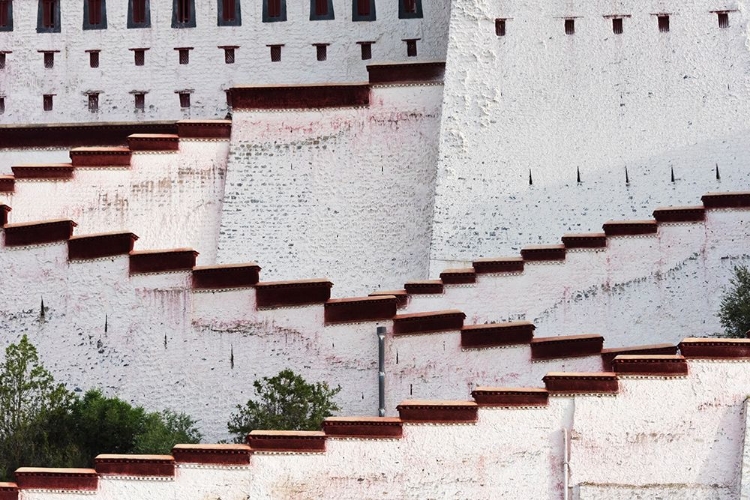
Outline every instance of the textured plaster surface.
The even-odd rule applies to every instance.
[[[439,128],[441,85],[417,85],[373,87],[369,107],[271,112],[235,112],[234,120],[218,252],[219,263],[254,260],[262,264],[264,281],[328,276],[335,284],[334,295],[363,294],[375,289],[401,286],[404,280],[426,278],[427,272],[437,149],[433,140]]]
[[[367,81],[366,65],[377,62],[416,60],[445,60],[450,4],[444,0],[423,3],[424,19],[398,19],[398,1],[376,1],[377,20],[372,22],[352,22],[352,0],[333,0],[334,20],[310,21],[310,0],[286,0],[287,22],[262,23],[262,1],[241,0],[242,27],[217,26],[217,0],[195,0],[196,28],[172,29],[172,0],[151,0],[151,28],[127,29],[127,1],[107,1],[108,29],[82,31],[83,1],[61,0],[61,33],[36,33],[37,1],[14,1],[14,32],[0,32],[0,51],[9,51],[5,69],[0,70],[0,96],[6,96],[5,113],[0,116],[0,123],[29,123],[123,121],[192,118],[223,118],[227,112],[225,90],[234,85]],[[40,51],[57,49],[54,68],[45,69]],[[407,59],[405,39],[418,39],[418,57]],[[99,92],[99,111],[93,114],[88,109],[88,92]],[[145,92],[145,111],[135,111],[132,92]],[[135,66],[132,48],[147,48],[144,66]],[[373,42],[371,60],[362,60],[359,41]],[[177,91],[191,91],[191,108],[181,109]],[[235,46],[235,64],[226,64],[221,46]],[[191,47],[189,65],[179,65],[178,47]],[[269,46],[283,44],[281,62],[271,62]],[[317,61],[314,44],[328,44],[327,61]],[[90,68],[88,50],[100,50],[99,68]],[[43,94],[55,94],[53,111],[43,111]]]
[[[0,175],[12,175],[12,166],[24,164],[63,163],[70,161],[68,148],[40,148],[36,149],[28,148],[18,148],[14,149],[0,149]]]
[[[562,233],[598,230],[603,220],[648,218],[654,205],[691,205],[706,191],[747,189],[750,184],[747,135],[749,110],[747,61],[749,57],[746,12],[737,2],[671,1],[649,4],[627,1],[574,3],[527,1],[516,2],[454,1],[451,14],[431,256],[431,274],[436,276],[442,268],[478,257],[491,257],[515,253],[524,245],[554,243]],[[613,35],[611,20],[602,16],[625,14],[623,35]],[[660,33],[654,13],[671,13],[669,33]],[[720,29],[714,10],[729,9],[729,28]],[[505,37],[495,36],[494,18],[507,18]],[[564,18],[575,18],[575,35],[565,35]]]

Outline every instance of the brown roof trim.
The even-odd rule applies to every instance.
[[[566,249],[600,248],[606,248],[607,245],[605,233],[587,233],[585,234],[567,234],[562,237],[562,242]]]
[[[127,137],[128,143],[128,148],[132,151],[175,151],[179,150],[179,136],[176,134],[133,134]]]
[[[332,282],[326,279],[310,279],[305,280],[270,282],[260,282],[255,285],[256,291],[256,301],[257,307],[299,306],[303,305],[324,303],[329,299],[332,286]]]
[[[478,417],[478,406],[475,402],[451,401],[407,400],[398,405],[397,408],[402,421],[408,423],[443,423],[447,424],[460,423],[476,422]]]
[[[403,429],[401,418],[387,417],[329,417],[323,421],[323,430],[328,437],[364,438],[401,438]]]
[[[396,314],[396,305],[397,301],[396,297],[389,295],[378,296],[350,298],[328,300],[325,304],[325,322],[329,324],[335,323],[356,322],[387,320],[393,318]]]
[[[650,234],[656,234],[658,229],[656,220],[631,220],[627,221],[609,221],[604,224],[603,227],[605,233],[608,237],[615,236],[641,235]]]
[[[447,310],[443,311],[429,312],[397,315],[393,317],[393,333],[399,335],[429,333],[456,330],[461,330],[463,326],[463,322],[466,316],[464,313],[458,310]]]
[[[130,252],[129,269],[130,274],[149,273],[153,273],[190,270],[195,266],[195,262],[198,252],[191,249],[184,248],[180,249],[152,251]]]
[[[540,245],[528,246],[521,249],[521,253],[523,260],[527,262],[550,261],[560,261],[565,260],[566,249],[565,245],[559,244],[561,245]]]
[[[414,281],[405,283],[404,287],[407,293],[411,295],[424,294],[440,294],[444,292],[443,283],[441,280],[424,280],[422,281]]]
[[[521,257],[501,257],[499,258],[483,258],[474,260],[472,266],[477,274],[501,273],[512,272],[522,272],[524,269],[524,259]]]
[[[368,295],[371,297],[388,296],[392,296],[396,297],[397,303],[397,308],[401,308],[405,307],[408,303],[409,298],[409,294],[404,290],[395,290],[391,291],[379,291],[373,292]]]
[[[324,432],[320,431],[282,431],[254,430],[247,437],[247,443],[254,452],[262,451],[281,452],[324,452],[326,436]]]
[[[194,267],[192,274],[192,287],[195,289],[207,289],[236,288],[247,287],[255,285],[259,282],[259,273],[261,268],[254,261],[253,263],[228,265],[206,266]]]
[[[171,134],[176,132],[177,128],[174,121],[165,121],[161,122],[149,122],[139,123],[135,122],[59,124],[39,125],[16,125],[0,126],[0,149],[11,148],[54,147],[69,149],[82,146],[111,146],[126,145],[128,136],[137,133],[156,133]]]
[[[132,455],[102,454],[95,457],[95,468],[97,473],[101,475],[146,476],[171,477],[175,475],[175,459],[170,455]]]
[[[536,327],[533,323],[526,321],[515,321],[502,323],[479,325],[468,325],[463,327],[461,331],[461,346],[464,348],[481,348],[530,343],[533,338],[533,333]]]
[[[250,463],[251,448],[243,444],[178,444],[173,447],[172,454],[176,463],[186,463],[220,465],[246,465]]]
[[[14,192],[15,177],[7,175],[2,175],[0,178],[0,192]]]
[[[435,61],[433,62],[403,63],[384,63],[367,65],[370,84],[403,83],[438,83],[443,81],[445,69],[445,61]]]
[[[543,406],[548,404],[548,390],[540,388],[508,388],[486,387],[478,387],[471,392],[475,402],[480,406],[505,406],[509,407],[524,406]]]
[[[0,500],[18,500],[18,488],[16,483],[6,482],[0,482]]]
[[[90,491],[98,490],[98,475],[94,469],[64,469],[23,467],[18,469],[14,473],[19,490],[36,489],[71,490]]]
[[[682,356],[678,355],[619,355],[613,359],[612,367],[614,372],[620,375],[640,375],[647,376],[651,375],[660,376],[680,376],[688,374],[688,367],[686,359]]]
[[[446,269],[440,274],[440,278],[443,284],[472,284],[476,282],[476,273],[474,268],[464,268],[462,269]]]
[[[705,206],[691,206],[689,207],[661,207],[654,210],[653,215],[654,219],[659,223],[670,222],[696,222],[705,220]]]
[[[732,208],[745,208],[750,207],[750,192],[722,192],[718,193],[714,192],[703,195],[701,199],[705,208],[709,209]]]
[[[181,120],[176,123],[177,131],[178,136],[183,139],[191,138],[196,139],[227,139],[231,137],[232,122],[229,120]]]
[[[585,334],[587,335],[578,335],[538,338],[532,339],[530,343],[532,358],[537,360],[587,356],[601,353],[604,339],[601,335]]]
[[[601,351],[603,366],[605,370],[611,371],[612,362],[614,358],[620,355],[641,355],[650,354],[673,355],[677,354],[677,347],[678,346],[666,343],[660,344],[612,348],[603,348]]]
[[[11,167],[15,179],[37,179],[60,180],[68,180],[73,178],[74,172],[74,167],[69,163],[61,163],[57,164],[34,164],[13,166]]]
[[[0,229],[8,223],[8,213],[13,210],[9,206],[2,204],[0,204]]]
[[[69,260],[77,260],[101,258],[119,255],[128,255],[133,249],[134,243],[139,237],[130,232],[115,232],[111,233],[77,236],[71,237],[68,241],[68,256]]]
[[[7,224],[3,227],[5,234],[5,246],[19,246],[43,244],[63,241],[67,241],[72,235],[73,229],[77,224],[71,220],[65,219],[55,220],[15,224]]]
[[[243,86],[231,88],[232,107],[236,110],[249,109],[304,109],[338,107],[357,107],[369,105],[370,86],[366,84],[328,84],[324,85],[261,86]]]
[[[750,339],[746,338],[687,338],[679,343],[680,353],[686,358],[728,359],[737,358],[750,358]]]
[[[552,372],[546,375],[543,379],[547,390],[552,394],[598,393],[617,393],[619,389],[618,381],[615,373],[610,372],[594,373],[572,373]]]
[[[74,167],[107,167],[111,166],[130,167],[131,150],[126,147],[80,147],[71,149],[69,154]]]

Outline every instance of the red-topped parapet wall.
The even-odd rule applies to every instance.
[[[371,64],[367,66],[370,85],[387,84],[411,84],[442,83],[445,71],[445,62],[441,61],[434,61],[432,62],[398,63],[385,63]]]
[[[198,253],[192,249],[180,248],[181,249],[130,252],[129,270],[131,274],[155,273],[177,271],[191,271],[195,267],[195,263]]]
[[[255,285],[256,295],[256,303],[259,308],[294,306],[325,303],[330,297],[331,290],[333,283],[326,279],[310,279],[303,280],[272,282],[260,282]]]
[[[403,423],[400,418],[388,417],[329,417],[323,421],[323,430],[327,437],[348,438],[376,439],[389,438],[401,438],[403,431]]]
[[[18,488],[16,483],[6,482],[0,482],[0,500],[18,500],[19,493],[18,492]]]
[[[70,150],[70,157],[72,162],[72,166],[76,168],[85,167],[130,167],[131,155],[131,150],[126,147],[78,147]]]
[[[73,233],[73,229],[77,224],[69,219],[61,219],[28,223],[12,224],[6,224],[3,228],[5,235],[5,246],[20,246],[35,245],[59,242],[69,240]]]
[[[138,476],[161,477],[173,477],[175,474],[175,460],[173,456],[169,455],[134,455],[102,454],[95,457],[95,470],[99,475],[116,476]]]
[[[480,348],[497,347],[521,344],[529,344],[532,340],[535,327],[533,323],[526,321],[517,321],[492,324],[476,325],[466,325],[461,330],[461,346],[464,348]]]
[[[70,163],[52,163],[48,164],[33,164],[19,165],[11,167],[15,179],[34,180],[68,180],[73,178],[74,166]]]
[[[325,452],[326,448],[325,446],[326,434],[321,431],[284,431],[262,430],[254,430],[247,437],[247,443],[254,452],[291,452],[318,453]]]
[[[178,444],[172,448],[172,455],[177,464],[195,464],[225,466],[249,465],[252,451],[248,445],[240,444]]]
[[[65,469],[22,467],[15,471],[16,482],[19,490],[51,490],[69,492],[74,492],[81,491],[85,492],[97,490],[99,477],[95,469]]]
[[[161,134],[172,134],[176,132],[177,128],[174,121],[157,121],[153,122],[129,122],[62,124],[28,125],[12,125],[0,126],[0,149],[12,149],[46,147],[69,148],[91,146],[115,146],[126,145],[128,135],[140,133]]]
[[[68,258],[71,260],[81,260],[108,257],[119,255],[127,255],[132,252],[135,242],[138,238],[135,234],[128,232],[114,232],[91,235],[72,236],[68,241]]]
[[[366,84],[329,84],[327,85],[300,85],[278,86],[237,86],[230,89],[233,110],[270,110],[293,109],[310,109],[340,107],[365,107],[369,105],[370,99],[370,87]]]
[[[204,266],[194,267],[192,273],[192,283],[194,289],[211,289],[240,288],[258,285],[260,268],[256,263],[248,263],[246,264],[234,264],[211,266]]]
[[[218,140],[229,139],[231,135],[232,124],[231,120],[181,120],[176,123],[177,133],[180,139],[214,139]]]
[[[128,137],[128,148],[132,151],[179,151],[179,135],[175,134],[133,134]]]

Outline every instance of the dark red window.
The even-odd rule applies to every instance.
[[[222,0],[222,17],[224,21],[235,21],[236,4],[236,0]]]
[[[132,10],[133,18],[133,23],[141,24],[146,22],[146,0],[133,0],[133,12]]]
[[[274,62],[279,62],[281,59],[281,45],[272,45],[270,47],[271,61]]]
[[[144,66],[145,62],[145,50],[141,49],[138,49],[134,50],[134,62],[136,66]]]
[[[658,18],[658,27],[660,32],[668,32],[670,31],[670,27],[669,16],[667,15],[659,15]]]
[[[89,22],[90,25],[97,25],[101,24],[102,20],[102,0],[89,0],[89,8],[88,12]]]
[[[416,13],[417,9],[417,1],[415,0],[403,0],[404,9],[406,13]]]
[[[224,48],[225,54],[225,63],[228,64],[234,64],[235,60],[235,50],[234,48],[226,47],[228,48]]]
[[[9,26],[10,22],[9,14],[10,0],[0,0],[0,27],[5,27]]]
[[[0,69],[4,69],[6,65],[6,55],[4,52],[0,52]]]
[[[496,19],[495,22],[495,26],[496,36],[505,36],[506,32],[506,20],[504,19]]]
[[[361,59],[364,60],[368,60],[372,58],[372,42],[360,42],[361,48]]]
[[[0,97],[0,114],[4,114],[5,110],[5,99],[4,97]]]
[[[136,93],[135,95],[134,93],[135,105],[135,109],[138,110],[143,111],[145,108],[145,94],[143,93]]]
[[[54,52],[44,52],[44,67],[48,69],[53,68],[54,66]]]
[[[327,59],[327,45],[323,44],[319,44],[315,45],[316,49],[316,54],[318,62],[319,61],[326,61]]]
[[[726,12],[719,12],[717,13],[718,17],[718,20],[719,28],[728,28],[729,26],[729,20],[728,13]],[[1,21],[0,25],[2,25]]]
[[[573,19],[566,19],[565,22],[565,31],[566,35],[571,35],[575,34],[575,20]]]
[[[43,0],[42,5],[42,21],[43,27],[48,28],[55,28],[55,16],[56,4],[57,0]]]
[[[99,105],[99,94],[97,93],[92,93],[88,95],[88,108],[90,112],[94,113],[98,111]]]
[[[91,51],[90,53],[89,51],[90,63],[90,67],[93,68],[98,68],[99,66],[99,52],[97,51]]]
[[[188,23],[191,17],[190,6],[190,0],[177,0],[177,23]]]
[[[268,0],[268,18],[276,18],[281,16],[281,0]]]
[[[190,106],[190,93],[185,92],[181,92],[180,94],[179,92],[180,107],[183,108],[189,108]]]
[[[357,11],[359,16],[370,16],[370,0],[357,0]]]
[[[416,57],[417,55],[417,42],[416,38],[411,40],[405,40],[405,41],[407,45],[407,57]]]
[[[52,111],[53,109],[53,95],[44,95],[43,98],[43,107],[44,111]]]
[[[614,18],[612,19],[612,23],[613,33],[616,34],[622,34],[623,32],[623,19],[621,18]]]
[[[189,63],[189,49],[178,49],[179,55],[179,64],[184,65],[190,64]]]
[[[324,16],[328,15],[328,0],[315,0],[315,15],[318,16]]]

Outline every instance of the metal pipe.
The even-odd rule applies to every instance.
[[[563,431],[563,474],[563,494],[564,492],[563,500],[569,500],[569,451],[568,430],[564,428]]]
[[[378,357],[379,371],[378,375],[379,381],[379,409],[378,413],[380,417],[385,417],[385,359],[384,361],[385,353],[385,342],[386,328],[383,326],[378,326],[377,331],[379,352]]]

